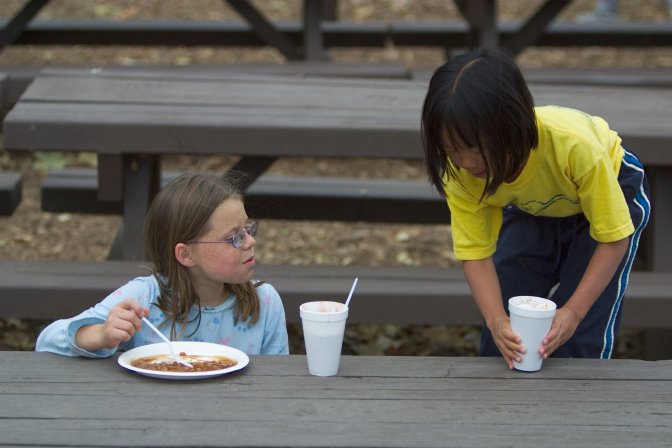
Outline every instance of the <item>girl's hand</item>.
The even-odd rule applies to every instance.
[[[118,304],[110,310],[106,321],[102,326],[102,345],[106,348],[112,348],[116,347],[121,343],[129,340],[133,337],[135,333],[141,329],[141,319],[149,314],[149,310],[142,307],[135,299],[126,299]]]
[[[558,309],[554,317],[551,328],[547,335],[543,339],[539,352],[543,359],[547,359],[554,351],[572,337],[580,322],[579,316],[572,310],[566,306]]]
[[[490,329],[495,343],[502,355],[509,369],[514,369],[513,361],[519,362],[522,359],[520,355],[525,353],[526,349],[522,346],[520,337],[511,329],[509,316],[504,315],[494,321]]]
[[[89,325],[81,327],[77,332],[75,336],[75,344],[80,348],[85,350],[94,352],[107,348],[116,348],[121,342],[128,341],[141,327],[141,318],[145,317],[149,314],[149,310],[140,306],[140,305],[135,299],[127,299],[114,306],[109,312],[105,323]]]

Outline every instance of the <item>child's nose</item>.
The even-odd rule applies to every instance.
[[[256,244],[256,240],[255,239],[252,235],[248,234],[246,234],[243,246],[246,249],[248,249],[252,247]]]
[[[464,168],[468,169],[473,168],[480,166],[480,155],[468,152],[460,153],[459,165]]]

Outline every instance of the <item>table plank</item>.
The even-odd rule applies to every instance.
[[[149,152],[154,153],[223,153],[280,156],[377,157],[422,158],[419,117],[427,82],[391,80],[361,80],[252,78],[204,81],[129,79],[107,76],[38,77],[6,120],[6,145],[9,150],[56,149],[77,151],[84,150],[117,153]],[[669,164],[672,158],[669,150],[672,94],[671,89],[532,85],[532,91],[537,105],[551,104],[572,107],[603,117],[648,164]]]
[[[669,429],[654,426],[643,428],[632,425],[578,425],[558,432],[558,427],[566,423],[561,419],[555,424],[513,425],[509,422],[498,425],[488,426],[462,418],[428,423],[350,421],[346,422],[322,421],[308,424],[298,415],[291,421],[250,422],[237,420],[230,421],[158,420],[126,420],[112,422],[97,419],[81,420],[43,421],[39,432],[35,432],[34,422],[16,419],[2,420],[0,428],[7,441],[18,440],[30,441],[30,446],[120,446],[119,441],[128,441],[136,446],[213,446],[246,447],[263,446],[276,447],[291,443],[298,447],[484,447],[527,447],[534,448],[554,446],[629,447],[637,446],[656,447],[670,447],[667,442],[672,434]],[[317,403],[312,407],[306,407],[304,412],[309,412],[318,407]]]
[[[667,446],[672,434],[672,361],[651,362],[632,360],[548,360],[540,373],[510,372],[498,358],[386,357],[343,357],[339,376],[326,378],[308,376],[305,356],[252,356],[250,365],[240,372],[207,380],[191,381],[167,381],[140,376],[116,366],[115,359],[91,360],[28,352],[0,352],[0,398],[0,430],[2,444],[28,444],[34,446],[290,446],[508,446],[539,447],[570,443],[579,446]]]

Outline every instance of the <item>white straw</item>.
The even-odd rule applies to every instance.
[[[350,291],[347,299],[345,303],[345,307],[347,308],[351,299],[356,286],[358,281],[358,277],[355,279]]]

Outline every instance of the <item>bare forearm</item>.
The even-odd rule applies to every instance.
[[[576,290],[566,304],[565,307],[575,313],[580,321],[584,318],[594,303],[604,290],[613,277],[628,248],[628,238],[612,243],[599,243]]]
[[[501,292],[494,264],[491,258],[480,260],[476,260],[464,261],[463,265],[466,278],[478,307],[485,320],[487,326],[491,328],[494,321],[499,318],[506,317],[506,313],[502,301]]]
[[[511,330],[509,319],[503,304],[501,291],[494,263],[490,257],[486,259],[464,262],[465,274],[475,300],[485,320],[486,324],[492,335],[494,342],[501,354],[508,367],[512,370],[514,361],[520,361],[520,353],[524,353],[525,349],[520,345],[521,341],[518,335]]]
[[[92,325],[88,325],[83,327],[78,330],[75,336],[75,344],[80,348],[87,351],[94,352],[106,348],[103,343],[103,324],[96,324]]]
[[[599,243],[577,288],[564,306],[557,310],[551,329],[542,342],[540,353],[544,358],[548,358],[554,351],[572,337],[580,323],[585,317],[592,306],[613,277],[628,247],[628,238],[614,243]]]

